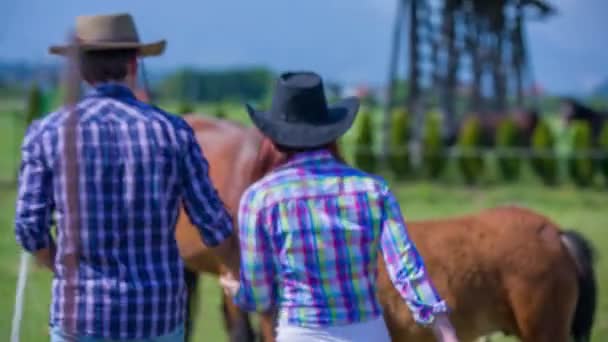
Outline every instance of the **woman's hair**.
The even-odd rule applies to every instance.
[[[297,153],[315,151],[319,150],[326,149],[328,148],[329,144],[316,146],[314,147],[307,147],[297,148],[284,146],[277,143],[273,142],[273,144],[278,151],[285,154],[290,155]]]
[[[282,146],[276,144],[269,139],[264,137],[261,142],[256,161],[252,175],[252,180],[256,181],[274,169],[284,164],[296,153],[326,149],[332,154],[335,159],[343,163],[345,163],[344,159],[340,153],[338,145],[336,141],[325,145],[313,148],[307,148],[303,149],[299,148],[295,149]]]
[[[295,154],[305,152],[310,152],[322,150],[328,150],[332,154],[334,158],[344,163],[344,161],[339,151],[338,145],[336,141],[334,141],[327,144],[322,145],[313,147],[295,148],[283,146],[274,142],[271,142],[272,144],[278,152],[283,154],[287,160]]]

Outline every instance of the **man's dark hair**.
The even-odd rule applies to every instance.
[[[326,149],[330,146],[328,145],[324,145],[312,147],[301,147],[297,148],[289,147],[281,145],[275,143],[275,146],[278,151],[285,154],[293,154],[298,153],[315,151],[319,150]]]
[[[90,83],[95,83],[113,81],[121,81],[126,78],[128,71],[128,65],[131,60],[137,56],[137,50],[133,49],[116,49],[118,50],[86,51],[80,54],[80,70],[83,79]]]

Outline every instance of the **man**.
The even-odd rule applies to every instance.
[[[332,151],[336,151],[337,140],[349,129],[355,119],[359,104],[357,98],[348,98],[332,106],[327,105],[321,77],[311,72],[288,72],[278,78],[271,108],[267,113],[247,107],[253,122],[279,151],[287,155],[287,162],[248,188],[241,198],[238,217],[241,248],[240,282],[225,276],[219,279],[226,290],[234,295],[235,303],[245,310],[269,313],[276,308],[278,312],[277,341],[331,341],[335,342],[388,341],[389,335],[383,319],[376,286],[378,272],[377,265],[378,251],[382,252],[390,278],[419,324],[432,327],[439,341],[458,341],[448,318],[446,303],[436,291],[427,273],[422,259],[409,235],[398,203],[385,181],[344,164]]]
[[[159,55],[165,50],[165,40],[149,44],[140,43],[134,22],[129,14],[79,16],[76,21],[77,46],[52,46],[51,53],[63,55],[78,50],[80,75],[92,89],[73,109],[63,108],[47,116],[28,130],[23,142],[15,225],[17,241],[54,273],[50,321],[52,341],[97,341],[120,340],[155,341],[183,341],[184,310],[186,293],[183,277],[183,265],[175,239],[175,226],[179,208],[182,203],[192,222],[199,228],[203,241],[214,248],[220,258],[236,272],[239,258],[232,253],[237,247],[230,218],[208,176],[208,165],[190,127],[183,120],[137,100],[128,86],[135,85],[138,57]],[[77,115],[77,146],[79,171],[77,179],[65,179],[65,165],[70,162],[63,153],[63,147],[74,142],[64,140],[66,118]],[[74,212],[67,210],[66,182],[79,182],[77,241],[70,241],[71,234],[65,229]],[[52,213],[57,221],[56,245],[50,233]],[[76,253],[71,253],[69,246],[78,246]],[[76,267],[69,261],[77,254]],[[73,283],[68,277],[75,274]]]

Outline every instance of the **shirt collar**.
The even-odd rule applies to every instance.
[[[300,152],[291,157],[284,165],[285,168],[302,166],[306,164],[314,163],[315,164],[329,161],[334,160],[334,158],[330,151],[326,149],[319,150],[303,152]]]
[[[125,84],[117,82],[108,82],[106,83],[101,83],[94,86],[88,91],[87,96],[107,97],[116,98],[122,98],[135,99],[135,96],[131,90]]]

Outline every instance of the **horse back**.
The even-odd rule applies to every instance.
[[[463,341],[496,331],[502,331],[508,334],[517,332],[517,323],[512,310],[513,288],[533,288],[537,283],[556,277],[555,270],[572,264],[560,241],[560,232],[557,226],[544,216],[523,208],[513,207],[498,207],[469,215],[435,220],[413,221],[408,224],[408,232],[424,260],[428,272],[439,293],[447,302],[452,311],[451,319],[459,332],[459,336]],[[391,283],[382,260],[380,261],[379,292],[381,301],[386,313],[387,322],[396,341],[405,340],[432,341],[432,335],[415,324],[404,302]]]

